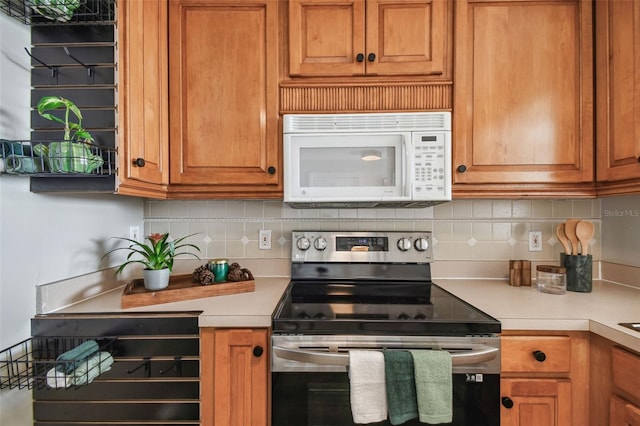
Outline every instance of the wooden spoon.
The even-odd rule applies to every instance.
[[[562,245],[564,249],[566,254],[570,254],[571,252],[571,247],[570,242],[567,237],[566,238],[564,227],[565,229],[565,223],[561,223],[557,225],[556,230],[556,236]]]
[[[589,242],[593,237],[595,231],[593,223],[589,221],[580,221],[576,227],[576,235],[580,242],[581,246],[581,254],[586,256],[588,253]]]
[[[577,219],[567,219],[565,223],[564,231],[566,236],[571,243],[572,248],[571,253],[573,255],[578,255],[578,250],[579,240],[576,235],[576,227],[579,221],[581,220]]]

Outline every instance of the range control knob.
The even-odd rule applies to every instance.
[[[325,238],[321,237],[320,237],[314,240],[314,248],[317,250],[321,251],[325,250],[327,246],[327,242]]]
[[[302,237],[298,239],[296,243],[297,248],[303,251],[305,251],[309,249],[310,245],[310,240],[306,237]]]
[[[429,243],[427,239],[425,238],[419,238],[415,240],[414,245],[415,249],[418,251],[425,251],[429,248]]]
[[[408,251],[411,247],[411,242],[409,239],[405,238],[402,238],[397,241],[397,248],[402,251]]]

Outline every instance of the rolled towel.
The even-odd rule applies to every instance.
[[[56,358],[56,371],[66,373],[64,374],[69,374],[81,365],[85,364],[83,361],[99,351],[99,346],[97,342],[93,340],[88,340],[70,350],[63,353]]]
[[[110,353],[102,351],[104,352],[99,352],[82,362],[76,368],[71,375],[69,375],[71,385],[78,386],[91,383],[95,378],[101,374],[110,370],[114,361]]]
[[[71,386],[71,378],[67,376],[64,372],[58,372],[55,367],[50,369],[47,373],[47,385],[52,388],[66,388]]]
[[[386,386],[389,420],[392,425],[399,425],[406,422],[411,419],[418,417],[418,413],[413,360],[412,355],[407,351],[395,351],[384,351],[385,371]]]
[[[384,421],[387,417],[388,413],[386,395],[384,361],[384,357],[382,353],[378,351],[366,350],[354,350],[349,352],[349,368],[350,390],[351,408],[354,423],[371,423]]]
[[[10,155],[23,155],[27,156],[31,155],[31,149],[29,143],[24,144],[20,142],[0,139],[0,157],[6,158]]]
[[[44,164],[41,158],[33,158],[28,156],[20,155],[10,155],[5,158],[5,162],[4,166],[7,173],[36,173],[44,171]]]
[[[413,358],[418,409],[420,422],[432,424],[452,423],[453,412],[452,408],[453,402],[452,365],[450,352],[443,350],[410,351]]]

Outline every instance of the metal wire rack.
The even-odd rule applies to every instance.
[[[36,26],[43,25],[109,25],[115,23],[115,0],[0,0],[0,11],[26,25]]]
[[[97,360],[104,359],[106,353],[112,355],[113,347],[116,337],[69,337],[57,336],[55,337],[32,337],[0,351],[0,389],[42,389],[46,387],[60,389],[69,389],[78,388],[89,383],[91,378],[99,375],[106,371],[105,363],[92,361],[91,357],[78,360],[69,360],[61,361],[56,359],[62,354],[89,340],[94,340],[99,346],[97,353],[103,356]],[[71,371],[67,374],[60,374],[55,371]]]
[[[85,176],[109,176],[116,174],[117,161],[115,148],[109,148],[89,143],[73,141],[50,141],[0,140],[0,174],[26,175],[39,177],[56,176],[78,177]]]

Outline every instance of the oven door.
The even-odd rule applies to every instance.
[[[349,377],[347,371],[349,349],[431,349],[448,350],[452,353],[453,373],[453,422],[447,425],[460,426],[500,426],[500,414],[499,337],[472,338],[428,337],[331,336],[273,336],[272,357],[272,426],[343,426],[354,425],[350,405]],[[415,419],[402,424],[407,426],[424,424]],[[375,425],[391,425],[388,420]]]

